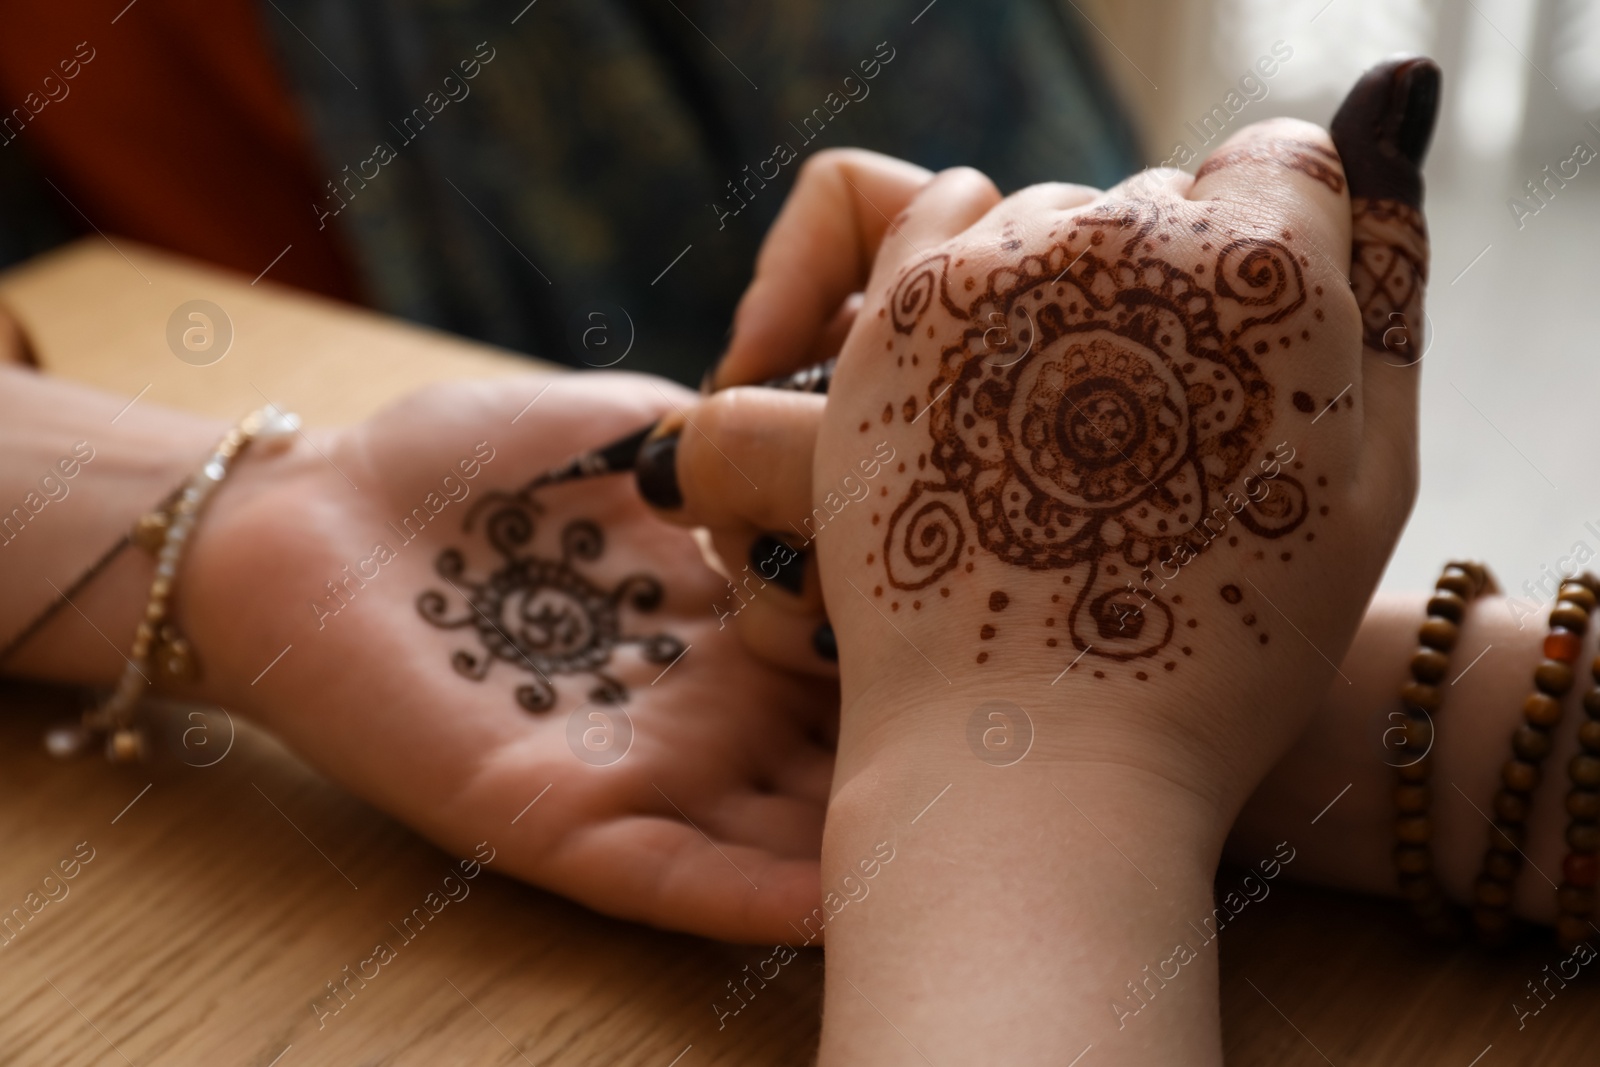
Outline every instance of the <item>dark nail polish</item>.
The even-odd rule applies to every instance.
[[[829,623],[823,623],[814,632],[812,640],[813,647],[819,657],[830,662],[838,662],[838,652],[835,632]]]
[[[1411,66],[1403,88],[1404,106],[1395,140],[1398,150],[1416,166],[1420,168],[1426,157],[1435,127],[1439,106],[1440,70],[1429,61]]]
[[[752,570],[763,579],[778,585],[795,596],[800,596],[804,589],[807,558],[803,551],[791,547],[783,541],[771,535],[763,534],[752,543],[749,553],[749,563]]]
[[[1343,163],[1352,197],[1398,200],[1416,208],[1422,205],[1421,165],[1426,156],[1438,114],[1441,72],[1432,59],[1408,57],[1384,62],[1368,71],[1349,92],[1329,128]]]
[[[674,510],[683,506],[683,500],[676,468],[676,453],[679,440],[679,431],[650,441],[639,450],[635,472],[637,486],[642,497],[654,507],[664,510]]]

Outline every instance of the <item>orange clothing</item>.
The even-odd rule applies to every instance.
[[[276,66],[257,5],[251,0],[93,0],[82,3],[40,4],[35,0],[0,1],[0,151],[26,151],[71,204],[62,203],[64,216],[113,236],[123,235],[256,276],[283,253],[266,277],[352,301],[359,289],[351,259],[331,229],[318,230],[312,204],[319,201],[323,179],[291,92]]]

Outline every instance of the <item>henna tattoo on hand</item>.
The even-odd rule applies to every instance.
[[[1395,199],[1357,198],[1351,202],[1359,236],[1353,241],[1350,282],[1362,315],[1365,347],[1392,355],[1399,365],[1409,365],[1421,358],[1420,345],[1423,341],[1422,299],[1428,274],[1428,235],[1421,210]]]
[[[464,553],[454,547],[441,550],[435,564],[436,573],[466,602],[464,612],[451,618],[449,597],[433,589],[419,595],[416,606],[423,619],[442,629],[470,629],[482,645],[481,651],[459,649],[450,657],[453,668],[462,676],[482,681],[497,660],[530,672],[534,676],[515,690],[515,701],[528,712],[545,712],[556,704],[555,674],[587,674],[595,683],[586,698],[598,704],[618,704],[627,700],[628,688],[606,670],[617,647],[634,644],[648,663],[669,663],[684,651],[682,643],[666,633],[643,636],[624,632],[622,616],[625,608],[644,614],[655,611],[663,601],[663,585],[650,574],[631,574],[610,590],[585,577],[578,565],[599,560],[606,544],[599,525],[584,519],[570,521],[561,529],[558,553],[544,557],[529,550],[541,520],[542,508],[527,490],[517,495],[496,494],[481,502],[490,508],[483,532],[502,562],[479,581],[468,577]],[[481,508],[473,508],[463,527],[470,533]]]
[[[1339,155],[1326,146],[1289,138],[1253,139],[1238,147],[1212,155],[1195,174],[1197,180],[1224,169],[1244,163],[1270,164],[1297,171],[1323,184],[1336,195],[1345,190],[1345,179]]]
[[[1015,567],[1061,573],[1060,609],[1043,620],[1043,643],[1055,648],[1063,631],[1078,651],[1115,662],[1157,657],[1183,631],[1198,626],[1178,595],[1162,598],[1153,591],[1214,540],[1281,539],[1301,528],[1312,507],[1299,469],[1269,443],[1276,393],[1263,363],[1311,336],[1289,325],[1323,290],[1307,291],[1300,257],[1282,240],[1252,237],[1204,240],[1212,225],[1136,200],[1082,216],[1047,250],[976,279],[948,254],[933,255],[906,270],[887,302],[899,367],[930,367],[925,394],[887,404],[884,421],[929,419],[930,448],[916,457],[915,480],[887,517],[882,548],[885,582],[919,610],[926,595],[949,596],[949,577],[972,570],[979,550]],[[990,643],[1007,627],[1032,627],[1036,621],[1005,618],[1010,596],[996,589],[978,639]],[[1200,238],[1201,263],[1179,265],[1165,246],[1179,224]],[[1302,412],[1312,403],[1302,392],[1293,403]],[[890,592],[890,611],[902,605]]]

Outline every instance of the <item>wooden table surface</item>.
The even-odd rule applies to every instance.
[[[822,975],[821,953],[808,950],[720,1031],[714,1009],[732,978],[771,950],[723,945],[615,922],[493,873],[483,873],[406,941],[395,929],[443,883],[451,858],[316,775],[265,735],[216,711],[167,710],[157,717],[157,757],[135,768],[51,760],[38,742],[47,725],[76,713],[72,695],[11,684],[0,692],[0,1064],[57,1065],[555,1064],[606,1065],[808,1064],[815,1050]],[[269,399],[322,424],[355,419],[424,382],[528,367],[498,351],[179,261],[130,244],[94,238],[0,276],[0,297],[23,321],[47,370],[145,401],[233,417]],[[1279,882],[1221,936],[1224,1031],[1229,1065],[1592,1065],[1600,1062],[1600,992],[1581,982],[1560,990],[1520,1027],[1514,1005],[1537,1007],[1524,985],[1563,957],[1546,941],[1501,957],[1422,947],[1395,904],[1323,893]],[[214,301],[234,323],[234,346],[220,362],[200,368],[175,359],[165,339],[168,316],[191,298]],[[348,979],[382,940],[401,945],[369,981]],[[994,922],[1027,922],[996,900]]]

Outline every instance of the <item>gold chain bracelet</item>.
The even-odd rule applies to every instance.
[[[81,751],[103,736],[107,757],[115,763],[142,759],[146,750],[145,736],[134,720],[138,705],[155,676],[168,680],[188,680],[199,676],[199,665],[192,646],[171,618],[172,592],[190,537],[207,500],[226,477],[235,458],[253,442],[283,439],[299,429],[299,418],[269,405],[249,414],[223,437],[207,460],[167,502],[139,518],[130,536],[132,543],[152,554],[157,562],[143,618],[137,626],[122,674],[108,699],[84,712],[80,725],[53,729],[46,735],[46,746],[53,755],[65,757]]]

